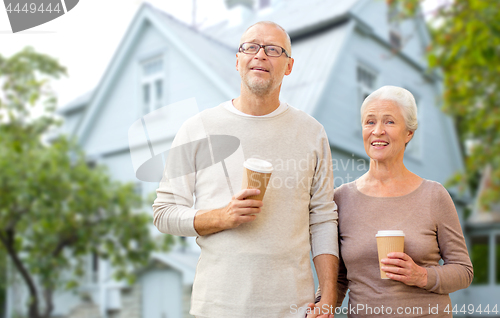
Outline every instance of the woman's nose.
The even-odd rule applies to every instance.
[[[385,130],[381,123],[377,123],[374,128],[372,132],[373,135],[381,135],[385,134]]]

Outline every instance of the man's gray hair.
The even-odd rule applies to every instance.
[[[395,86],[383,86],[370,94],[363,102],[360,111],[362,124],[363,122],[363,116],[367,106],[372,102],[376,100],[387,100],[392,101],[399,106],[402,112],[403,116],[405,120],[406,128],[410,131],[415,132],[418,127],[418,116],[416,102],[414,96],[407,90],[403,88]]]
[[[271,25],[282,30],[286,35],[287,39],[287,41],[285,44],[285,48],[287,52],[290,56],[292,55],[291,48],[291,39],[289,35],[285,29],[283,27],[276,23],[272,21],[260,21],[256,23],[255,23],[246,29],[241,38],[240,39],[240,45],[243,41],[243,38],[249,29],[257,25],[262,25],[260,24],[267,25]]]

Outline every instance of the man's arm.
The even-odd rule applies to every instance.
[[[328,308],[330,310],[329,314],[334,314],[335,307],[337,300],[337,282],[338,264],[339,260],[336,256],[329,254],[323,254],[316,256],[313,260],[316,270],[319,282],[321,293],[321,301],[315,306],[320,308],[322,314],[327,314],[324,309]]]
[[[196,148],[189,151],[178,151],[174,157],[169,155],[162,179],[157,190],[157,196],[153,205],[153,222],[160,232],[181,236],[194,236],[205,235],[236,227],[243,223],[254,221],[262,206],[262,201],[252,200],[244,200],[249,196],[261,193],[258,189],[249,189],[238,192],[224,208],[210,210],[198,210],[194,208],[194,193],[196,193],[196,186],[201,187],[200,180],[196,180],[197,163]],[[172,148],[190,144],[194,141],[207,135],[203,129],[203,124],[199,116],[195,116],[184,123],[178,132],[172,144]],[[191,172],[184,175],[177,175],[179,169]],[[205,184],[212,182],[209,178],[205,178]],[[220,202],[220,206],[226,202]],[[169,175],[175,176],[170,179]]]
[[[195,214],[194,221],[194,227],[197,233],[201,236],[216,233],[228,229],[235,228],[244,223],[253,221],[257,216],[256,214],[260,213],[262,205],[262,201],[258,200],[245,200],[246,197],[259,194],[261,190],[255,189],[244,189],[235,195],[227,206],[221,209],[207,210],[200,210]]]
[[[322,315],[309,315],[308,318],[317,317],[327,317],[325,309],[335,308],[337,296],[337,283],[338,261],[339,250],[338,249],[338,221],[337,207],[334,201],[333,173],[331,163],[331,153],[327,137],[324,129],[321,134],[321,144],[318,149],[318,155],[316,169],[311,188],[311,192],[309,224],[311,239],[311,248],[313,259],[318,277],[322,296],[321,301],[314,306],[319,309]]]

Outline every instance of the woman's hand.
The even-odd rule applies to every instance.
[[[404,253],[398,252],[393,252],[388,254],[388,258],[381,259],[381,263],[385,265],[394,265],[398,267],[381,266],[381,269],[386,272],[387,277],[393,280],[399,281],[407,285],[412,286],[416,286],[422,288],[427,285],[427,270],[424,268],[415,264],[411,257]]]

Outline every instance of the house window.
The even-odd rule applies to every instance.
[[[141,100],[142,104],[142,114],[147,114],[158,108],[163,104],[164,67],[163,58],[158,57],[153,59],[150,59],[142,63],[142,75],[141,83],[142,87],[141,92],[142,96]]]
[[[377,73],[371,69],[361,64],[357,66],[357,74],[358,98],[358,102],[356,106],[358,110],[368,95],[369,95],[375,90],[377,83]],[[355,133],[360,136],[361,127],[360,123],[359,112],[355,112],[356,117],[355,127],[357,127]]]
[[[470,255],[474,270],[474,276],[472,284],[478,285],[483,284],[489,284],[489,236],[471,236],[471,242]]]
[[[388,12],[389,37],[389,39],[392,48],[397,50],[401,49],[402,45],[402,39],[400,23],[401,17],[401,10],[399,6],[400,2],[395,1],[389,5]]]
[[[361,65],[358,65],[357,72],[357,82],[358,84],[367,93],[366,96],[364,96],[363,100],[374,90],[375,86],[376,76],[375,72],[374,72],[365,66]]]

